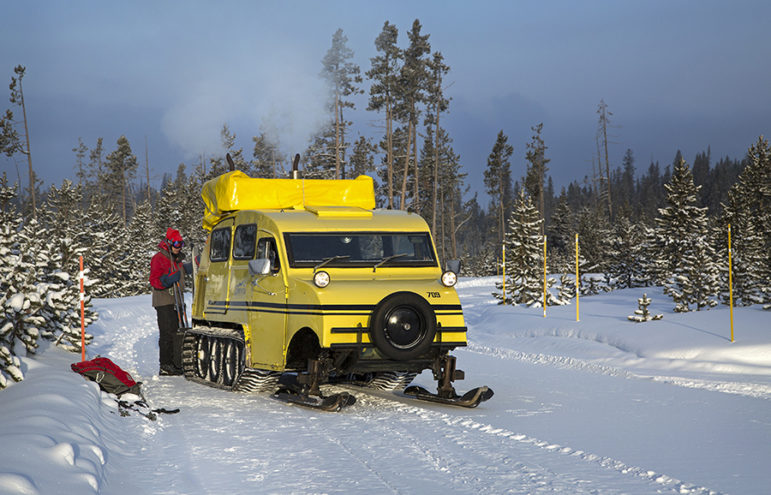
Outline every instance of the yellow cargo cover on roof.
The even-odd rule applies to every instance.
[[[225,215],[232,211],[257,209],[281,209],[313,207],[355,207],[369,210],[375,208],[374,184],[371,177],[363,175],[353,180],[297,179],[274,179],[252,178],[240,171],[234,171],[222,175],[205,183],[201,193],[205,208],[202,228],[209,230]]]

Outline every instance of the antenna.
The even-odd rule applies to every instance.
[[[235,170],[235,165],[233,160],[230,154],[228,152],[226,155],[226,159],[229,166],[229,169],[231,172]]]

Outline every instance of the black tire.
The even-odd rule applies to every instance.
[[[378,304],[372,314],[369,331],[370,339],[384,356],[399,361],[415,359],[426,353],[432,345],[436,331],[436,316],[430,304],[417,294],[409,292],[400,292],[387,297]]]

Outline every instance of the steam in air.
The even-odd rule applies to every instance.
[[[251,138],[264,133],[287,157],[305,151],[311,138],[330,117],[325,109],[328,89],[319,76],[320,62],[295,52],[274,52],[262,58],[258,66],[231,67],[226,71],[214,71],[201,75],[178,90],[162,120],[162,129],[167,139],[175,146],[181,149],[187,158],[222,155],[225,151],[221,137],[222,125],[227,124],[231,133],[236,133],[236,148],[243,148],[245,158],[250,159],[253,143]]]

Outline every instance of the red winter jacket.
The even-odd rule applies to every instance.
[[[178,271],[180,272],[180,279],[184,280],[185,271],[181,262],[172,263],[173,256],[168,250],[166,243],[162,241],[159,244],[159,252],[154,255],[151,262],[149,281],[153,288],[152,301],[152,305],[155,307],[174,304],[174,299],[173,294],[170,289],[174,284],[167,279]]]

